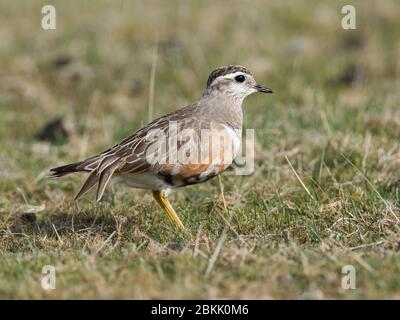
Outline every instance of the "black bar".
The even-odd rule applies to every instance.
[[[312,318],[322,319],[328,316],[342,319],[352,315],[359,317],[376,315],[381,318],[385,313],[396,312],[400,306],[399,301],[362,301],[338,300],[322,301],[298,300],[294,301],[256,300],[128,300],[67,300],[63,301],[57,300],[36,300],[10,301],[0,301],[0,307],[3,314],[9,314],[18,315],[25,314],[30,317],[35,314],[44,319],[56,319],[61,315],[73,320],[78,316],[92,319],[96,316],[106,317],[112,320],[123,319],[272,319],[278,316],[298,316],[303,315]]]

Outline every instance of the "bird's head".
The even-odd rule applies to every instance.
[[[257,83],[252,74],[247,68],[239,65],[230,65],[218,68],[212,71],[208,79],[205,94],[207,95],[215,93],[230,96],[238,100],[242,100],[249,95],[255,92],[272,93],[272,90]]]

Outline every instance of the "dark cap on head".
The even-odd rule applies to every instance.
[[[213,81],[217,78],[221,76],[225,76],[225,75],[237,72],[241,72],[252,75],[250,71],[246,68],[242,66],[238,65],[230,65],[226,66],[220,67],[211,72],[211,73],[207,81],[207,87],[209,87]]]

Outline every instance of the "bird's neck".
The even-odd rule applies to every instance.
[[[207,113],[211,119],[227,123],[230,126],[235,129],[242,130],[243,120],[243,114],[242,105],[243,99],[231,95],[220,93],[222,92],[216,92],[206,93],[201,97],[199,101],[202,106],[203,112]]]

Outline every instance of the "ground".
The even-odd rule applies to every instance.
[[[400,216],[400,92],[399,88],[400,14],[398,1],[351,1],[356,8],[357,30],[344,30],[341,25],[343,1],[191,1],[7,1],[0,3],[0,292],[0,298],[134,298],[236,298],[241,299],[400,298],[399,220]],[[101,203],[95,203],[93,192],[77,203],[72,200],[85,176],[81,175],[50,181],[46,176],[50,168],[89,156],[117,142],[153,118],[192,102],[202,94],[208,74],[216,67],[232,63],[246,65],[258,81],[274,90],[274,95],[253,95],[244,102],[245,127],[256,131],[255,173],[248,176],[223,175],[204,184],[181,189],[170,198],[187,229],[186,233],[177,232],[166,220],[149,192],[121,187],[109,190]],[[56,9],[56,30],[42,30],[41,6],[52,3]],[[41,285],[43,265],[53,265],[56,271],[56,290],[44,290]],[[348,283],[346,264],[354,267],[356,289],[345,290],[341,285]],[[62,119],[45,133],[42,128],[57,117]]]

